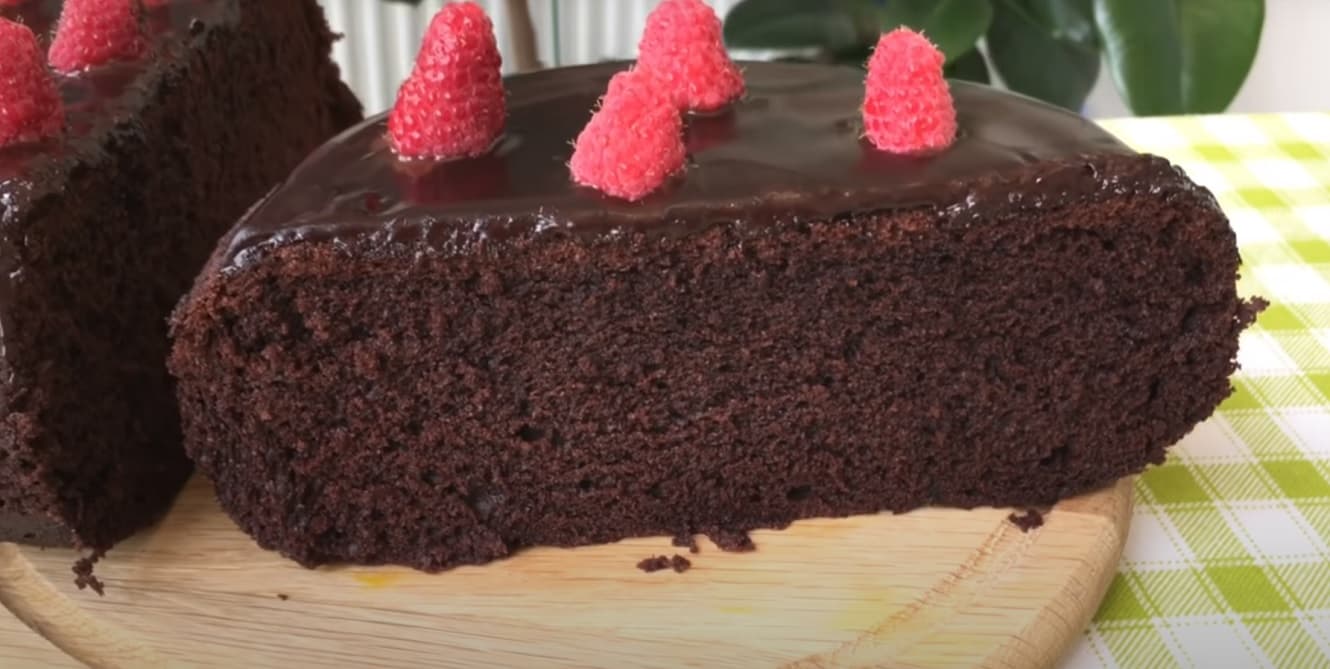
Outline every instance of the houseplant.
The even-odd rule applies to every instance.
[[[725,16],[725,39],[731,48],[774,50],[789,58],[863,64],[880,33],[904,25],[925,32],[946,55],[949,77],[989,83],[994,72],[1013,90],[1072,109],[1080,109],[1100,73],[1102,60],[1130,109],[1138,115],[1221,112],[1232,102],[1249,71],[1259,43],[1264,17],[1264,0],[826,0],[742,0]]]

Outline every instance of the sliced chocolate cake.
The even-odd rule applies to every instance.
[[[103,548],[153,520],[168,504],[191,470],[183,451],[173,383],[165,368],[168,316],[225,230],[315,146],[362,118],[360,108],[329,59],[332,36],[316,1],[226,0],[7,0],[0,3],[0,271],[0,540]]]
[[[1228,394],[1240,332],[1259,308],[1234,292],[1239,261],[1234,235],[1212,196],[1162,158],[1137,154],[1077,115],[991,88],[941,80],[939,63],[908,34],[885,38],[867,76],[855,68],[746,62],[737,88],[725,62],[690,62],[684,75],[613,64],[551,70],[509,78],[501,95],[470,67],[489,68],[488,52],[454,33],[485,23],[440,15],[430,33],[462,53],[424,49],[416,74],[442,86],[432,94],[409,80],[393,113],[368,120],[319,149],[227,235],[174,317],[171,369],[178,379],[188,452],[214,483],[222,506],[258,543],[303,563],[398,563],[428,570],[497,559],[527,545],[573,546],[639,535],[778,527],[800,518],[906,511],[922,506],[1043,505],[1097,488],[1154,463]],[[679,86],[721,92],[718,108],[675,94]],[[479,119],[460,133],[435,129],[434,118],[466,119],[468,109]],[[497,104],[504,121],[497,137],[485,134]]]

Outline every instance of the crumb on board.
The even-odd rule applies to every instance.
[[[1008,517],[1009,522],[1015,525],[1024,532],[1028,532],[1043,525],[1044,521],[1044,517],[1043,513],[1036,509],[1027,509],[1022,513],[1012,512]]]
[[[700,553],[700,548],[696,538],[696,535],[689,531],[682,531],[676,534],[672,541],[672,545],[688,549],[690,553],[695,554]]]
[[[290,599],[289,595],[281,593],[279,593],[276,595],[279,600],[286,601]]]
[[[700,547],[697,539],[697,535],[703,535],[724,552],[748,552],[756,550],[756,546],[749,535],[748,530],[725,527],[708,527],[682,530],[675,534],[672,540],[672,546],[687,548],[691,554],[700,554]]]
[[[104,596],[106,586],[94,575],[94,566],[104,555],[104,551],[99,550],[89,556],[81,558],[75,562],[72,568],[75,577],[74,582],[79,590],[90,588],[99,596]]]
[[[757,549],[747,531],[727,528],[708,529],[705,533],[723,552],[749,552]]]
[[[675,554],[670,561],[670,565],[676,573],[682,573],[691,568],[692,564],[688,558]]]
[[[676,554],[671,557],[660,555],[649,557],[641,560],[636,567],[647,573],[651,573],[667,569],[671,569],[677,573],[683,573],[693,566],[690,560],[680,555]]]
[[[645,558],[637,563],[637,568],[647,573],[651,573],[665,569],[670,568],[670,559],[662,555]]]

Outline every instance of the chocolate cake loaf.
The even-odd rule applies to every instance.
[[[1154,463],[1229,393],[1239,334],[1258,308],[1235,294],[1238,251],[1225,216],[1207,192],[1162,158],[1137,154],[1077,115],[989,87],[953,81],[955,137],[947,147],[921,155],[882,152],[864,138],[865,75],[852,67],[743,63],[744,94],[722,110],[681,115],[687,163],[642,198],[615,197],[570,179],[568,166],[589,118],[631,83],[609,83],[628,63],[556,69],[509,78],[503,135],[476,156],[408,160],[389,138],[410,119],[374,117],[320,148],[225,237],[174,317],[171,368],[178,378],[188,452],[215,484],[221,505],[256,542],[302,563],[395,563],[431,570],[490,561],[531,545],[573,546],[637,536],[779,527],[801,518],[907,511],[923,506],[1045,505],[1110,483]],[[638,123],[619,135],[646,144],[652,131]],[[920,131],[944,138],[945,122]]]
[[[363,116],[329,56],[332,35],[315,0],[163,0],[155,2],[7,0],[0,3],[4,76],[0,76],[0,126],[16,131],[0,142],[0,462],[0,540],[102,549],[155,519],[177,492],[191,469],[183,451],[173,383],[166,370],[168,316],[218,240],[233,222],[317,145]]]

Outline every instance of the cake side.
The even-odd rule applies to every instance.
[[[480,238],[461,251],[412,236],[305,237],[204,276],[176,314],[171,368],[178,378],[188,451],[217,487],[222,507],[260,543],[308,565],[339,561],[404,564],[429,570],[496,559],[527,545],[581,545],[640,535],[778,527],[800,518],[908,510],[924,505],[1040,505],[1097,487],[1155,462],[1229,393],[1239,334],[1254,312],[1234,291],[1238,260],[1234,236],[1214,200],[1163,159],[1111,152],[1017,166],[951,182],[951,196],[924,205],[865,208],[834,216],[742,217],[671,235],[664,223],[590,237],[557,225],[537,234]]]
[[[220,235],[251,204],[317,144],[360,118],[360,108],[329,59],[332,36],[316,2],[272,3],[249,0],[202,2],[182,0],[155,9],[150,19],[170,25],[145,64],[116,65],[61,80],[71,110],[69,135],[61,142],[4,150],[3,258],[9,279],[0,297],[0,319],[4,324],[4,421],[0,431],[0,539],[103,548],[152,520],[173,497],[191,468],[182,451],[173,384],[163,368],[167,348],[165,319]],[[42,2],[25,8],[58,16],[58,3]]]

